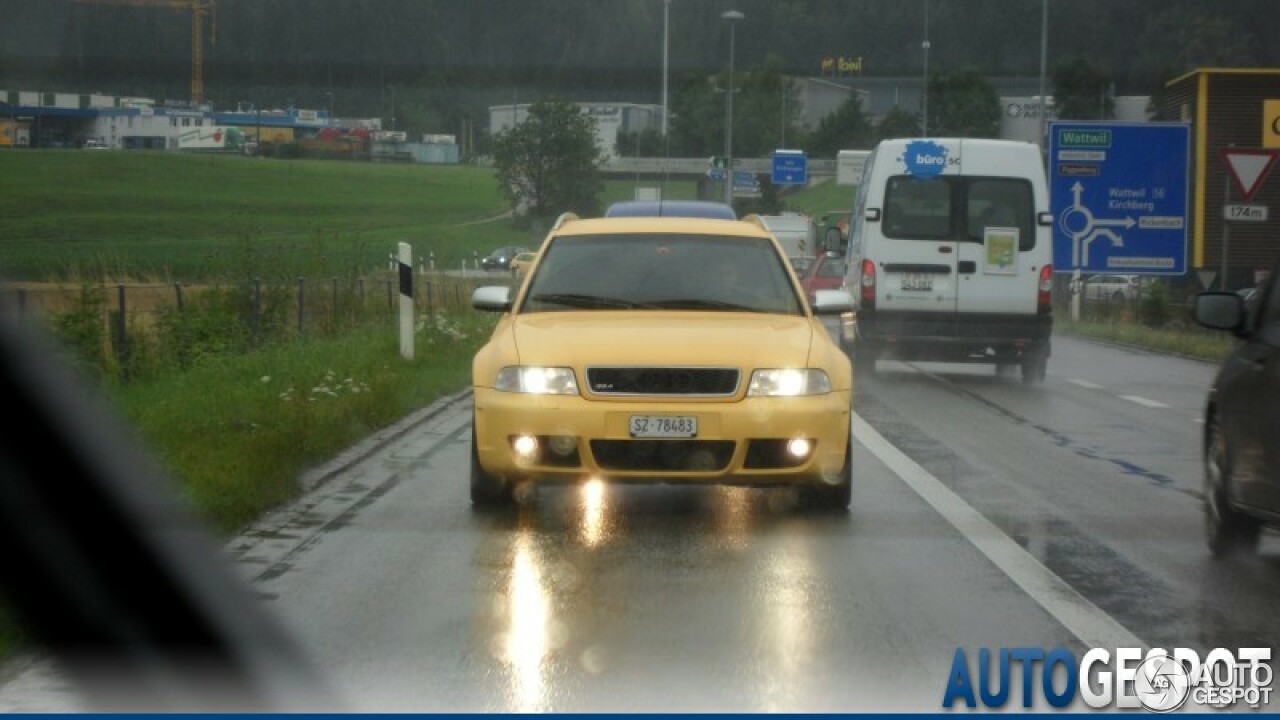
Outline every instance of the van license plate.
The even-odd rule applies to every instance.
[[[933,290],[933,278],[927,274],[909,273],[901,276],[901,291],[922,291],[927,292]]]
[[[692,416],[630,416],[630,433],[633,438],[685,438],[697,436],[697,418]]]

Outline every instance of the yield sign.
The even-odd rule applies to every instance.
[[[1268,149],[1247,149],[1225,148],[1221,152],[1237,188],[1246,200],[1251,198],[1262,183],[1280,154],[1280,150]]]

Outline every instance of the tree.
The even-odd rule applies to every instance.
[[[874,143],[875,129],[863,111],[860,98],[854,92],[836,111],[823,117],[810,137],[806,146],[807,151],[811,156],[835,157],[840,149],[854,149],[870,147]]]
[[[935,75],[930,80],[928,88],[930,115],[929,135],[937,136],[968,137],[986,137],[993,138],[999,136],[1001,113],[998,93],[982,74],[975,69],[965,68],[950,74]]]
[[[921,132],[920,119],[917,115],[899,107],[895,106],[889,110],[875,127],[875,140],[880,140],[893,138],[918,136]]]
[[[595,144],[595,121],[574,105],[559,99],[552,98],[537,102],[529,108],[528,119],[494,138],[494,161],[501,186],[518,214],[526,214],[534,218],[551,218],[566,211],[593,216],[599,212],[599,196],[602,186],[598,169],[603,160],[602,154]]]
[[[1053,88],[1053,101],[1059,120],[1105,120],[1114,116],[1114,101],[1111,95],[1112,80],[1111,75],[1097,68],[1084,58],[1076,57],[1059,62],[1052,72]]]

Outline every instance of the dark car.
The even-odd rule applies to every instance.
[[[1223,362],[1209,394],[1205,415],[1204,441],[1206,536],[1210,550],[1217,556],[1233,551],[1253,551],[1264,526],[1280,528],[1280,286],[1273,271],[1270,281],[1261,288],[1255,311],[1251,313],[1241,295],[1231,292],[1202,293],[1195,298],[1195,319],[1206,327],[1233,332],[1241,341]]]
[[[625,201],[611,204],[606,211],[605,217],[667,216],[675,217],[697,217],[736,220],[737,216],[735,210],[728,204],[714,201],[664,200],[662,201]]]
[[[521,247],[508,246],[495,249],[487,256],[480,259],[480,267],[484,270],[500,270],[505,271],[509,269],[511,260],[518,254],[527,250]]]

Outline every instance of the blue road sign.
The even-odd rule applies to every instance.
[[[777,185],[800,185],[807,184],[807,157],[803,151],[795,150],[776,150],[773,155],[772,170],[772,184]]]
[[[758,186],[759,183],[754,173],[747,170],[735,170],[733,175],[735,187],[751,187]]]
[[[708,178],[714,181],[724,181],[727,175],[727,170],[723,168],[713,167],[708,170],[707,173]]]
[[[1048,168],[1051,210],[1054,217],[1054,271],[1072,271],[1164,275],[1181,275],[1187,271],[1189,125],[1174,123],[1053,122],[1050,127]]]

